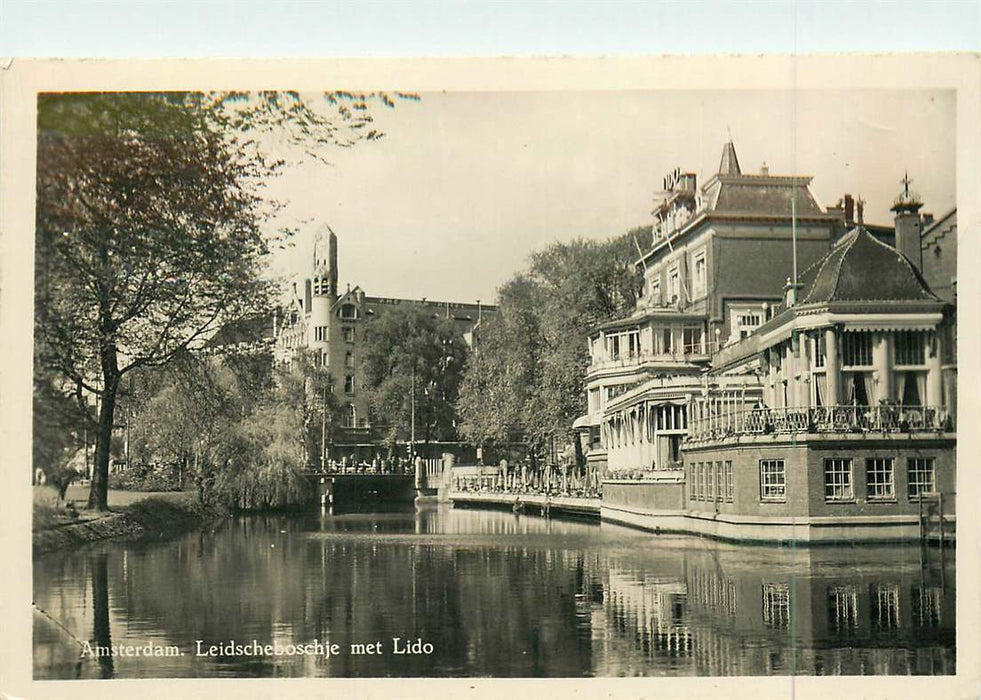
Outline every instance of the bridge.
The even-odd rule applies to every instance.
[[[422,467],[417,475],[414,467],[390,472],[377,468],[363,466],[331,469],[326,471],[308,471],[305,476],[315,488],[315,502],[322,506],[341,506],[367,502],[412,502],[418,497],[436,497],[445,477],[452,467],[452,460],[435,458],[423,460]]]

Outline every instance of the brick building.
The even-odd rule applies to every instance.
[[[328,388],[342,402],[343,428],[336,434],[336,444],[342,448],[336,454],[351,454],[372,457],[377,440],[371,429],[368,403],[359,362],[362,352],[365,325],[382,314],[395,313],[409,306],[422,306],[436,315],[450,318],[468,345],[472,345],[483,317],[496,311],[497,307],[473,303],[376,297],[368,296],[358,285],[340,292],[338,286],[337,235],[326,226],[315,237],[311,275],[292,283],[288,304],[282,316],[274,321],[275,359],[279,364],[290,365],[301,351],[309,352],[315,365],[328,368],[332,385]]]

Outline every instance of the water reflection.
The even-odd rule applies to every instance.
[[[734,546],[686,537],[656,537],[614,526],[550,520],[501,512],[431,508],[391,513],[236,517],[215,528],[166,543],[112,543],[73,553],[54,553],[34,561],[35,601],[50,617],[35,615],[35,677],[40,678],[113,677],[490,676],[865,674],[954,674],[954,581],[952,555],[929,551],[923,567],[916,547],[820,548],[801,550]],[[287,646],[317,641],[342,645],[337,656],[197,656],[194,650],[233,641]],[[107,645],[177,645],[183,653],[177,657],[79,659],[80,640]],[[392,637],[433,643],[433,654],[392,654]],[[349,644],[381,642],[379,654],[351,654]]]

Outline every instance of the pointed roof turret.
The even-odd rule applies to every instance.
[[[741,175],[741,170],[732,139],[725,144],[723,151],[718,172],[719,175]]]

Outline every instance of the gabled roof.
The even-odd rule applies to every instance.
[[[924,245],[928,245],[931,237],[936,238],[940,238],[952,231],[956,234],[957,222],[957,209],[954,208],[928,225],[924,227],[921,233],[921,239]]]
[[[825,256],[801,275],[803,289],[800,299],[800,304],[824,304],[838,302],[876,301],[901,302],[942,302],[929,288],[920,273],[911,262],[894,248],[878,240],[860,225],[841,238]]]

